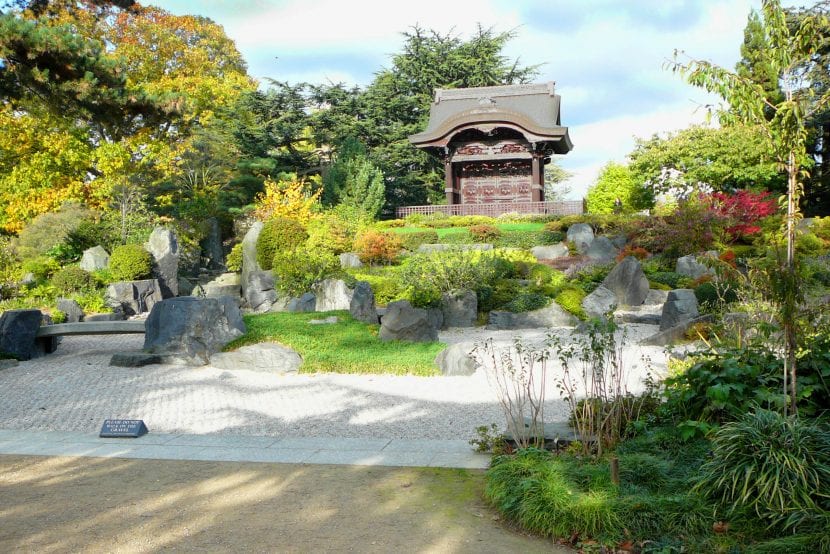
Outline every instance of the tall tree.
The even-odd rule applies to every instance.
[[[760,83],[705,60],[692,59],[680,61],[678,52],[669,67],[685,78],[689,83],[720,95],[726,103],[717,113],[725,123],[741,122],[762,128],[776,160],[787,172],[786,263],[781,281],[780,314],[785,340],[785,391],[788,385],[792,410],[796,409],[797,392],[796,383],[796,319],[799,293],[795,263],[795,233],[801,185],[808,159],[806,148],[808,134],[807,121],[816,114],[826,109],[830,103],[830,90],[819,93],[811,87],[804,69],[809,66],[824,38],[823,31],[829,25],[825,13],[808,13],[799,18],[795,25],[789,26],[787,14],[778,0],[763,0],[759,19],[760,31],[767,46],[762,52],[764,60],[783,88],[783,96],[778,102],[767,97],[765,89]]]

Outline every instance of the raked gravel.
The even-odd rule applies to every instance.
[[[293,437],[370,437],[396,439],[468,439],[475,436],[475,427],[504,422],[498,399],[483,369],[468,377],[429,377],[333,374],[301,374],[277,375],[245,370],[220,370],[210,366],[196,367],[153,365],[140,368],[109,367],[108,363],[113,353],[140,350],[144,340],[142,335],[65,336],[56,353],[0,371],[0,429],[98,432],[105,418],[143,419],[152,432]],[[631,389],[639,389],[647,368],[641,357],[650,357],[652,371],[663,373],[667,354],[660,347],[640,347],[636,341],[657,331],[657,325],[628,325],[624,358]],[[448,343],[481,341],[488,337],[507,345],[516,335],[530,341],[543,340],[546,330],[490,331],[482,329],[454,329],[441,333],[440,339]],[[545,421],[565,421],[568,411],[554,385],[557,369],[550,370]],[[566,340],[574,334],[573,329],[553,330]]]

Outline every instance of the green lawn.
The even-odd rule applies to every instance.
[[[503,231],[521,231],[530,232],[541,231],[544,227],[544,223],[519,222],[517,223],[499,223],[494,226]],[[446,228],[438,228],[434,229],[440,238],[452,234],[461,234],[469,232],[467,227],[448,227]],[[394,232],[404,234],[430,230],[430,228],[422,227],[401,227],[392,229]]]
[[[356,321],[346,311],[312,313],[293,313],[281,312],[244,316],[247,329],[246,335],[228,345],[224,350],[233,350],[244,345],[262,342],[278,342],[297,351],[304,360],[299,372],[308,373],[321,372],[360,373],[431,376],[439,374],[439,370],[433,363],[435,356],[447,346],[443,343],[381,342],[377,337],[379,326],[366,324]],[[332,315],[338,316],[339,320],[336,324],[313,325],[307,322],[313,319],[322,319]]]

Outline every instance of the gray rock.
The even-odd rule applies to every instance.
[[[655,289],[650,289],[642,305],[657,305],[662,306],[666,302],[668,295],[669,291],[665,290]]]
[[[441,329],[444,325],[444,320],[443,313],[440,308],[427,308],[427,317],[430,324],[432,326],[436,329]]]
[[[151,365],[164,363],[164,356],[159,354],[155,354],[143,352],[127,352],[123,353],[116,353],[110,358],[109,366],[118,367],[141,367]]]
[[[250,276],[254,273],[263,271],[257,262],[256,251],[256,244],[260,233],[263,227],[263,223],[259,221],[253,223],[245,235],[242,241],[242,258],[241,283],[243,296],[247,301],[249,297],[248,287],[250,283]],[[252,309],[256,309],[248,303],[248,307]]]
[[[625,234],[620,234],[610,237],[611,243],[617,248],[621,250],[627,245],[628,239]]]
[[[438,340],[438,328],[427,310],[413,307],[408,301],[403,300],[389,303],[386,312],[381,321],[381,327],[379,333],[380,340],[384,341],[397,340],[415,342],[430,342]]]
[[[331,325],[339,323],[339,318],[336,316],[329,316],[321,319],[312,319],[308,321],[308,324],[313,325]]]
[[[434,362],[445,376],[469,376],[474,374],[477,368],[476,362],[470,353],[475,347],[475,343],[468,342],[466,343],[455,343],[440,352],[436,357]]]
[[[685,339],[686,332],[694,325],[698,323],[711,323],[714,319],[711,314],[707,314],[690,320],[687,320],[675,326],[664,329],[640,342],[641,345],[660,346],[668,346],[678,341]]]
[[[228,343],[244,334],[245,326],[238,307],[230,297],[210,298],[180,297],[161,301],[154,306],[147,319],[144,346],[144,352],[167,355],[189,363],[206,364],[210,356],[218,352]]]
[[[677,289],[669,292],[666,302],[663,307],[660,327],[661,331],[671,328],[698,317],[699,313],[698,308],[698,301],[692,289]]]
[[[58,298],[56,301],[56,305],[57,309],[66,315],[65,323],[73,323],[82,321],[84,318],[84,313],[77,301],[65,298]]]
[[[134,315],[149,312],[155,304],[163,299],[159,282],[155,279],[148,280],[130,281],[112,283],[108,286],[105,295],[106,302],[108,306],[127,315]]]
[[[494,249],[493,245],[488,243],[456,244],[448,244],[437,243],[433,244],[422,244],[418,247],[417,252],[422,253],[427,253],[451,251],[470,251],[474,250],[483,251],[489,251]]]
[[[36,280],[33,273],[27,271],[22,277],[20,281],[20,285],[25,286],[30,286],[36,284]]]
[[[608,263],[614,260],[620,250],[605,236],[597,236],[591,243],[585,253],[587,257],[600,263]]]
[[[275,289],[275,281],[271,270],[261,271],[248,272],[246,283],[244,274],[242,280],[245,303],[251,310],[257,313],[263,313],[269,311],[277,299],[277,293]]]
[[[618,305],[631,306],[641,306],[649,293],[649,284],[638,260],[632,256],[628,256],[615,266],[602,282],[604,287],[615,293]]]
[[[569,242],[573,242],[577,250],[581,254],[585,254],[590,246],[594,239],[594,232],[590,225],[583,223],[577,223],[569,227],[567,232],[566,239]]]
[[[97,245],[88,249],[83,252],[79,266],[83,269],[89,272],[105,269],[108,267],[109,255],[105,249],[101,245]]]
[[[568,247],[562,243],[546,246],[534,246],[530,251],[537,260],[546,260],[567,257],[569,253]]]
[[[128,316],[136,315],[149,312],[155,303],[162,300],[160,286],[157,280],[128,281],[111,283],[105,291],[105,300],[108,306],[114,310]]]
[[[572,327],[577,324],[577,319],[554,302],[544,308],[528,312],[518,313],[503,311],[490,311],[487,328],[491,329],[502,330],[553,327]]]
[[[634,307],[627,310],[616,310],[613,315],[615,322],[620,323],[659,325],[661,320],[662,308],[655,305],[644,306]]]
[[[349,309],[351,316],[356,320],[372,324],[377,324],[379,320],[375,302],[375,296],[370,284],[364,281],[359,281],[354,288]]]
[[[205,223],[207,228],[207,232],[205,238],[200,243],[202,257],[206,259],[205,267],[212,269],[224,269],[225,265],[219,222],[216,218],[209,218]]]
[[[276,343],[260,343],[241,347],[235,351],[214,354],[210,356],[210,365],[218,369],[231,370],[245,370],[276,373],[280,374],[297,372],[303,361],[300,355],[291,349]]]
[[[89,314],[84,317],[84,322],[91,322],[114,321],[121,321],[125,319],[124,313],[120,311],[110,313]]]
[[[617,296],[614,292],[603,285],[602,284],[583,299],[582,303],[582,307],[588,317],[595,318],[602,318],[618,304]]]
[[[163,298],[171,298],[178,295],[179,248],[176,236],[171,230],[156,226],[144,247],[153,256],[153,275],[158,281]]]
[[[697,255],[693,254],[678,258],[676,262],[676,267],[675,272],[689,277],[695,279],[708,274],[714,274],[713,269],[700,262],[700,257]],[[711,251],[706,253],[708,255],[712,255],[717,256],[717,252]]]
[[[326,279],[315,284],[312,288],[316,298],[316,302],[315,311],[319,312],[339,310],[349,310],[353,293],[343,280],[337,279]]]
[[[467,290],[459,290],[442,294],[441,305],[441,309],[443,316],[443,328],[456,327],[471,327],[475,326],[477,315],[477,297],[474,291]]]
[[[179,296],[183,296],[198,295],[193,293],[198,285],[194,285],[194,283],[189,279],[180,275],[178,279],[179,291]]]
[[[201,286],[203,292],[202,296],[210,297],[225,296],[231,296],[236,298],[240,298],[241,292],[241,276],[236,273],[231,272],[222,274]],[[192,295],[197,297],[197,294]]]
[[[306,293],[298,298],[292,298],[288,301],[284,311],[299,313],[315,312],[317,299],[313,293]]]
[[[43,321],[44,315],[37,309],[19,309],[17,310],[7,310],[0,315],[0,353],[21,360],[28,360],[41,356],[54,350],[44,341],[36,337],[37,332]]]
[[[355,253],[340,253],[339,258],[341,268],[347,269],[348,268],[359,268],[363,266],[363,264],[360,260],[359,256]]]

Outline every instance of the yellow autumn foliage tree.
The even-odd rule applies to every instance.
[[[275,181],[269,178],[264,182],[264,192],[257,196],[255,202],[255,217],[262,221],[277,217],[285,217],[297,220],[305,225],[314,218],[321,211],[320,196],[323,189],[313,186],[314,182],[310,180],[299,178],[294,174],[283,174],[279,180]]]

